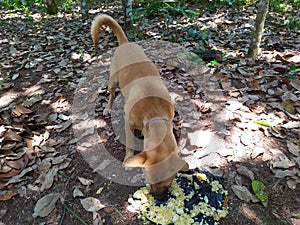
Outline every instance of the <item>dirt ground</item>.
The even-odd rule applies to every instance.
[[[104,224],[112,225],[143,224],[138,218],[137,213],[130,210],[128,200],[140,186],[121,185],[102,175],[110,168],[105,166],[97,172],[82,152],[84,141],[78,145],[78,135],[74,129],[75,122],[70,126],[63,126],[86,100],[94,107],[78,110],[84,115],[84,110],[98,122],[94,134],[97,138],[95,142],[104,147],[120,164],[124,156],[124,146],[115,130],[124,127],[114,114],[110,117],[102,117],[102,111],[107,103],[108,95],[104,88],[110,59],[103,52],[111,52],[114,41],[106,36],[99,52],[94,53],[89,33],[91,18],[84,19],[73,16],[36,18],[32,16],[22,16],[21,12],[7,12],[1,11],[3,19],[2,23],[5,31],[1,31],[1,77],[4,82],[0,89],[1,109],[1,125],[7,129],[11,126],[13,130],[21,126],[24,130],[18,132],[22,138],[21,145],[30,148],[26,140],[49,132],[49,139],[60,141],[59,145],[54,145],[55,155],[66,155],[69,160],[67,167],[58,171],[52,186],[48,189],[41,191],[40,171],[33,165],[40,165],[49,155],[38,155],[25,166],[36,168],[13,185],[3,186],[11,177],[0,176],[0,191],[12,190],[17,194],[5,201],[0,201],[0,225],[30,225],[55,224],[72,225],[93,224],[93,214],[85,210],[81,203],[81,199],[87,197],[97,198],[105,207],[99,210],[97,215]],[[169,91],[178,95],[174,105],[179,116],[174,119],[176,126],[175,135],[182,150],[181,155],[190,163],[191,167],[201,166],[222,177],[229,194],[229,215],[220,221],[219,225],[236,225],[240,224],[259,225],[300,225],[300,220],[295,217],[300,214],[300,191],[298,182],[294,188],[290,188],[287,182],[291,178],[287,176],[281,178],[275,177],[272,163],[276,162],[275,152],[281,151],[292,161],[295,157],[288,149],[286,140],[299,140],[299,126],[282,132],[286,135],[277,137],[271,134],[268,127],[260,126],[253,127],[253,120],[270,119],[269,114],[282,119],[282,125],[291,122],[299,123],[300,113],[296,109],[293,115],[265,104],[267,93],[257,89],[245,89],[245,84],[233,74],[227,77],[225,83],[230,80],[231,90],[224,88],[224,80],[216,78],[216,74],[206,69],[205,63],[196,66],[197,73],[193,74],[194,68],[183,69],[166,63],[163,56],[156,56],[161,49],[151,42],[145,44],[146,54],[151,56],[160,70]],[[268,191],[268,206],[264,207],[260,202],[242,200],[233,192],[232,185],[244,186],[252,193],[249,171],[253,173],[255,179],[263,181]],[[61,193],[53,211],[44,217],[33,218],[35,205],[39,199],[50,193]],[[209,146],[201,142],[192,145],[191,135],[200,130],[209,132],[211,145],[219,149],[209,153],[205,152]],[[22,113],[18,116],[13,111],[18,104],[30,109],[32,113]],[[299,164],[294,164],[287,169],[296,171],[295,177],[300,177]],[[261,82],[262,86],[282,78],[270,77]],[[122,99],[119,95],[115,109],[122,113]],[[261,112],[250,110],[252,104],[260,107],[263,103],[265,107]],[[74,197],[73,192],[76,187],[83,193],[83,197]],[[244,96],[259,96],[250,103],[245,101]],[[87,90],[86,98],[82,100],[77,91]],[[31,96],[36,96],[39,100],[28,106],[27,101],[32,101]],[[104,162],[102,158],[95,156],[97,166]],[[77,178],[84,178],[93,182],[88,185]],[[8,161],[2,153],[0,159],[3,164]],[[295,51],[299,51],[300,41],[295,42]],[[238,172],[241,165],[247,168],[246,172]],[[269,63],[262,63],[261,67],[267,70]],[[275,92],[279,91],[278,86],[269,86]],[[205,84],[199,74],[209,79]],[[2,139],[0,143],[2,147],[8,143]],[[221,94],[214,95],[213,91],[221,90]],[[166,55],[172,55],[172,50],[166,50]],[[56,119],[49,119],[49,115],[56,115]],[[299,90],[293,92],[299,99]],[[180,65],[180,59],[172,59]],[[183,98],[187,104],[183,104],[179,97]],[[103,188],[100,194],[96,194],[99,188]],[[278,81],[281,87],[286,84]],[[237,98],[232,93],[239,93]],[[289,86],[288,90],[295,90]],[[236,103],[238,107],[232,107]]]

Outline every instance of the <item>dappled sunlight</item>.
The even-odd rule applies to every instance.
[[[8,106],[12,103],[19,97],[20,97],[21,93],[13,91],[13,90],[6,92],[0,96],[0,107],[3,108]]]
[[[218,178],[229,197],[221,200],[218,204],[229,206],[228,214],[223,214],[220,224],[225,225],[250,224],[267,224],[299,222],[300,147],[299,72],[300,59],[299,48],[299,30],[293,20],[297,18],[297,14],[269,13],[261,46],[261,53],[256,61],[246,57],[256,13],[253,7],[221,7],[213,11],[206,5],[200,8],[198,3],[194,6],[182,1],[178,8],[158,12],[150,16],[144,11],[151,1],[133,8],[134,31],[126,30],[128,36],[144,49],[146,54],[157,66],[175,107],[174,132],[181,158],[187,161],[192,169],[201,167]],[[5,32],[1,32],[0,77],[0,199],[1,206],[0,223],[8,225],[12,222],[33,224],[50,223],[56,224],[94,223],[121,224],[141,224],[138,214],[142,207],[154,203],[146,189],[144,199],[138,200],[133,194],[147,183],[141,169],[124,169],[123,162],[125,153],[124,100],[119,92],[109,116],[102,116],[108,99],[107,83],[111,58],[116,42],[111,31],[101,35],[100,45],[96,52],[92,45],[90,27],[93,17],[101,13],[107,13],[115,18],[123,27],[124,19],[120,2],[107,2],[90,9],[88,17],[80,16],[78,8],[72,13],[62,13],[50,16],[35,8],[36,13],[11,10],[1,11],[1,24]],[[171,190],[170,194],[179,195],[185,200],[193,200],[188,194],[182,195],[182,191],[206,191],[211,188],[200,175],[193,175],[188,184],[184,183],[181,190]],[[154,211],[154,206],[148,210],[150,218],[166,217],[167,213],[172,214],[175,222],[184,209],[177,207],[176,202],[168,203],[172,211]],[[214,202],[204,195],[197,207],[211,215],[213,210],[208,204]],[[262,183],[263,194],[257,194],[252,185],[254,180]],[[143,138],[141,134],[136,134],[137,143],[136,150],[142,150]],[[156,174],[166,169],[157,165]]]

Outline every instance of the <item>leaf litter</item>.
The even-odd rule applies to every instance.
[[[257,161],[267,166],[262,169],[271,171],[274,178],[283,179],[288,187],[296,191],[300,184],[299,136],[300,132],[299,119],[299,80],[290,68],[291,64],[299,67],[299,52],[290,48],[290,46],[299,46],[299,29],[289,33],[289,37],[280,40],[275,37],[287,33],[285,29],[276,35],[271,32],[272,23],[267,30],[262,43],[263,49],[261,57],[257,62],[243,58],[247,41],[247,33],[252,26],[244,22],[246,18],[252,18],[252,9],[231,13],[225,9],[214,15],[207,12],[211,19],[207,20],[200,17],[192,23],[206,27],[212,33],[208,36],[209,48],[216,48],[223,53],[224,57],[217,67],[210,67],[210,72],[202,76],[206,79],[187,76],[188,69],[180,64],[180,59],[173,60],[172,65],[164,66],[165,61],[158,57],[157,46],[144,46],[147,54],[152,55],[161,68],[164,79],[168,81],[167,87],[171,90],[176,88],[175,94],[179,90],[192,96],[193,103],[185,105],[187,113],[178,131],[182,132],[180,138],[186,140],[184,146],[188,160],[192,160],[197,165],[202,164],[213,170],[217,166],[227,166],[231,163],[242,164],[234,167],[235,173],[231,170],[220,174],[232,174],[233,181],[227,181],[238,198],[248,202],[258,202],[254,195],[249,189],[254,178],[264,181],[267,188],[274,184],[260,170],[259,166],[243,165],[247,161]],[[63,19],[54,22],[45,16],[49,31],[53,36],[41,31],[41,23],[35,22],[38,26],[28,31],[26,22],[22,27],[14,27],[5,34],[8,41],[14,36],[13,30],[27,34],[31,33],[26,40],[21,38],[18,44],[10,45],[6,40],[1,47],[3,53],[0,57],[1,67],[5,69],[4,75],[10,78],[0,87],[0,91],[13,89],[20,92],[21,88],[18,82],[24,79],[35,80],[36,85],[28,85],[28,96],[17,93],[11,102],[1,101],[0,117],[1,122],[0,131],[0,184],[1,196],[5,201],[16,197],[15,192],[20,186],[29,189],[28,181],[38,186],[38,191],[53,190],[53,184],[61,179],[59,174],[71,165],[71,155],[59,152],[62,147],[72,145],[71,141],[63,138],[72,124],[68,117],[71,99],[67,92],[73,92],[78,82],[78,77],[82,76],[86,67],[93,63],[93,53],[88,30],[90,22],[82,19],[73,22],[70,15],[65,15],[68,22]],[[51,193],[41,198],[36,205],[35,216],[49,215],[63,193]],[[160,37],[167,40],[173,31],[171,26],[167,25],[167,38],[163,32],[164,28],[155,23],[148,27],[140,24],[149,39]],[[105,92],[97,90],[88,100],[93,103],[106,96]],[[217,149],[212,149],[207,140],[214,139],[220,134],[225,141],[218,142]],[[216,121],[219,113],[226,116],[220,128],[207,121]],[[223,100],[217,102],[212,90],[219,90],[222,94]],[[283,17],[275,17],[272,11],[270,15],[275,24],[281,24]],[[186,46],[199,47],[198,40],[190,39]],[[94,180],[83,178],[89,181],[79,182],[88,188],[93,185]],[[38,109],[43,105],[48,105],[56,111],[49,113],[46,109]],[[203,89],[199,84],[204,80],[209,81],[204,94]],[[39,89],[38,85],[49,85],[49,92]],[[111,46],[109,38],[105,37],[102,46]],[[79,118],[84,121],[88,115],[83,112]],[[86,130],[85,136],[94,133],[94,129]],[[180,54],[192,62],[191,55]],[[69,31],[73,34],[77,40],[70,40]],[[44,202],[48,202],[51,207],[43,209]],[[109,65],[109,61],[103,58],[102,65]],[[197,137],[203,134],[206,138],[196,141]],[[109,141],[108,137],[101,137],[104,143]],[[94,213],[93,218],[102,218]],[[62,21],[66,25],[60,30]],[[74,34],[73,30],[75,26],[78,33]],[[178,32],[185,38],[185,32]],[[289,51],[279,51],[285,47]],[[192,107],[197,112],[190,112]],[[158,20],[163,18],[152,18],[152,20]],[[64,49],[56,49],[62,45]],[[84,48],[84,54],[79,53]],[[34,48],[29,47],[38,43]],[[178,70],[176,66],[184,69]],[[281,30],[279,25],[276,30]]]

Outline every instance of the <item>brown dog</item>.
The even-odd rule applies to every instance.
[[[157,68],[147,57],[138,45],[129,42],[121,27],[114,19],[107,15],[101,14],[95,18],[92,24],[91,32],[95,49],[98,45],[99,35],[99,29],[107,26],[112,29],[117,37],[119,45],[113,56],[110,68],[110,77],[108,85],[108,90],[110,94],[109,102],[103,113],[106,114],[110,111],[115,97],[115,89],[119,85],[126,100],[125,109],[126,154],[123,164],[126,167],[142,167],[147,182],[151,183],[151,188],[156,198],[163,198],[177,173],[180,170],[188,170],[188,164],[178,156],[176,140],[173,134],[172,120],[174,115],[174,108],[168,92],[161,79]],[[144,150],[134,156],[134,129],[142,130],[144,137]]]

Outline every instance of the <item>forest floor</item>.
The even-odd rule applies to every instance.
[[[120,5],[111,4],[91,11],[89,18],[66,14],[54,16],[5,10],[1,10],[0,52],[0,225],[25,225],[60,224],[71,225],[94,224],[142,224],[130,202],[131,195],[140,187],[129,183],[121,165],[124,155],[122,116],[122,96],[118,95],[111,117],[103,117],[102,112],[107,102],[108,96],[106,89],[110,59],[117,40],[110,31],[102,35],[98,52],[94,50],[90,35],[90,27],[93,17],[101,12],[113,16],[122,24]],[[229,193],[229,214],[218,223],[224,225],[252,224],[281,225],[285,224],[300,225],[300,82],[299,78],[300,58],[300,30],[284,24],[287,20],[287,14],[270,12],[266,22],[264,35],[261,46],[262,52],[257,60],[248,59],[246,55],[255,16],[252,8],[234,10],[223,8],[216,11],[203,12],[197,18],[189,19],[181,15],[172,15],[172,21],[166,22],[166,16],[141,17],[135,25],[135,35],[129,36],[144,48],[145,52],[157,65],[174,101],[177,115],[174,121],[177,127],[176,135],[182,156],[192,168],[200,166],[223,178],[225,186]],[[254,195],[250,182],[255,179],[262,181],[267,188],[268,204],[265,208]],[[213,55],[204,62],[189,52],[196,49],[195,53]],[[39,208],[37,202],[42,199],[44,206]],[[92,202],[93,209],[89,208],[88,201]],[[299,10],[291,14],[300,15]]]

